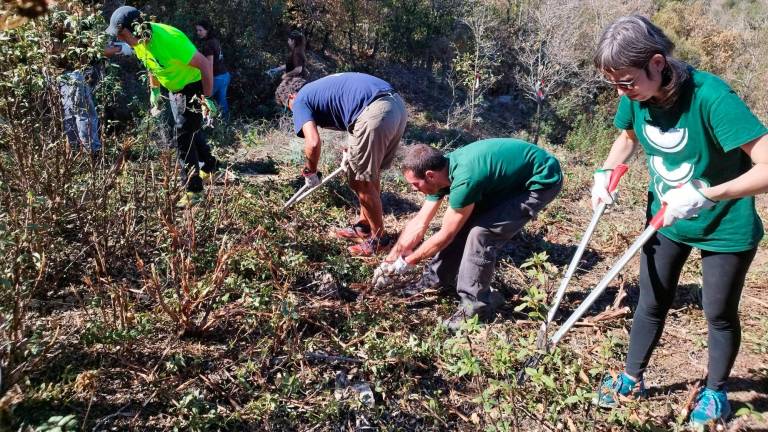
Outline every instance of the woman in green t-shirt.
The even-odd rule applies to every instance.
[[[731,412],[726,393],[726,382],[738,352],[741,335],[738,306],[745,277],[763,234],[762,224],[755,210],[753,195],[768,191],[768,131],[730,87],[717,76],[698,70],[672,56],[673,44],[661,30],[643,16],[626,16],[609,25],[602,34],[594,58],[595,66],[618,92],[620,99],[614,123],[621,131],[601,169],[595,172],[592,193],[593,206],[602,201],[611,203],[614,197],[606,190],[611,169],[627,160],[638,147],[642,147],[647,159],[651,181],[649,187],[648,217],[666,204],[664,227],[644,245],[641,260],[639,302],[633,319],[625,371],[617,377],[606,377],[596,398],[599,406],[615,407],[619,395],[644,395],[643,374],[662,333],[665,319],[674,298],[681,270],[693,248],[700,248],[703,274],[702,299],[708,326],[709,359],[707,385],[698,395],[690,420],[694,425],[726,420]]]

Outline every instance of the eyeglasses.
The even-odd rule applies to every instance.
[[[614,81],[603,78],[602,81],[607,84],[623,90],[631,90],[635,88],[636,84],[636,78],[630,80],[622,81]]]
[[[635,77],[630,80],[617,81],[613,81],[603,77],[602,80],[605,83],[619,89],[624,90],[632,90],[636,88],[637,77]],[[646,63],[641,70],[648,76],[649,72],[648,67],[650,63]]]

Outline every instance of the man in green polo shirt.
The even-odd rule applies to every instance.
[[[424,144],[411,146],[403,163],[403,172],[406,179],[415,189],[427,195],[421,210],[408,223],[388,256],[375,272],[373,284],[380,286],[387,284],[390,276],[404,273],[411,267],[428,258],[432,258],[419,282],[405,289],[405,294],[411,295],[428,288],[439,286],[444,289],[455,288],[461,300],[461,305],[453,315],[442,323],[451,330],[457,330],[466,319],[477,315],[482,321],[490,320],[503,301],[503,296],[490,288],[498,251],[559,193],[562,186],[562,175],[559,163],[554,157],[539,147],[521,140],[496,138],[478,141],[447,154]],[[440,230],[423,242],[424,236],[446,195],[449,203]]]
[[[194,45],[183,32],[169,25],[144,21],[139,10],[129,6],[121,6],[112,14],[107,33],[130,45],[138,58],[149,71],[150,93],[150,100],[154,112],[158,110],[161,102],[161,86],[171,92],[172,108],[178,133],[177,138],[178,156],[186,166],[182,173],[188,191],[179,202],[179,206],[187,206],[199,199],[203,188],[203,180],[211,179],[217,164],[201,130],[204,116],[216,113],[216,106],[210,98],[213,86],[212,64],[202,54],[197,51]]]

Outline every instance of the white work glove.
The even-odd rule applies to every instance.
[[[124,42],[115,42],[114,45],[120,48],[120,50],[119,55],[128,56],[132,56],[134,52],[133,51],[133,50],[129,44]]]
[[[301,172],[305,180],[305,184],[308,188],[312,188],[320,184],[320,179],[317,173],[318,172],[308,172],[306,168]]]
[[[157,117],[161,115],[163,110],[156,106],[152,106],[150,109],[150,115],[153,117]]]
[[[696,215],[703,209],[707,209],[713,207],[716,203],[703,195],[699,189],[707,185],[700,180],[692,180],[679,187],[669,190],[661,197],[661,201],[667,205],[664,215],[663,227],[672,225],[677,219],[687,219]]]
[[[150,103],[150,113],[154,118],[162,114],[162,109],[160,106],[162,98],[161,91],[160,87],[150,87],[150,95],[149,99]]]
[[[405,260],[402,256],[392,263],[386,262],[382,262],[378,268],[374,272],[372,283],[375,288],[382,288],[392,284],[392,277],[396,275],[401,275],[407,272],[412,266],[405,261]]]
[[[208,97],[204,97],[201,102],[201,109],[204,121],[203,128],[209,128],[213,127],[213,120],[218,114],[218,108],[215,102],[212,98]]]
[[[611,193],[607,190],[610,182],[610,178],[613,170],[609,169],[600,169],[594,172],[594,181],[591,193],[591,198],[592,208],[596,209],[600,202],[604,202],[609,205],[614,203],[618,196],[618,189]]]

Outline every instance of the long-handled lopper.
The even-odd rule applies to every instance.
[[[552,304],[549,309],[548,314],[539,331],[537,338],[537,348],[542,349],[546,349],[546,344],[547,330],[549,325],[553,320],[564,295],[567,285],[575,272],[586,248],[596,228],[598,222],[605,211],[608,204],[604,202],[600,202],[598,206],[594,211],[592,218],[570,263],[556,293]],[[624,164],[619,164],[612,170],[607,191],[612,194],[616,189],[622,176],[628,171],[628,166]]]
[[[344,150],[342,158],[341,166],[331,173],[323,178],[321,182],[314,187],[310,187],[306,184],[299,189],[284,205],[283,210],[299,202],[304,199],[316,190],[320,188],[329,181],[347,170],[348,153]]]
[[[666,206],[665,203],[654,216],[647,227],[643,232],[619,259],[609,271],[580,305],[570,316],[567,320],[549,340],[545,348],[548,350],[554,347],[592,305],[612,281],[633,257],[644,245],[663,225]],[[522,370],[518,372],[517,379],[518,386],[524,383],[527,377],[526,369],[535,367],[539,362],[543,354],[538,353],[524,361]]]

